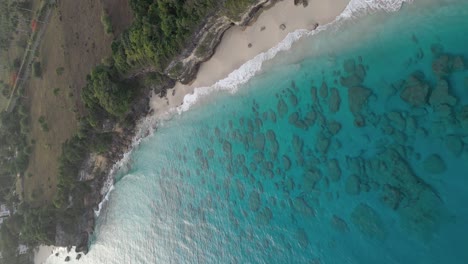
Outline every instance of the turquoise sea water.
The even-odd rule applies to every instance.
[[[165,122],[132,153],[130,167],[117,174],[114,190],[99,217],[94,240],[89,253],[79,261],[85,263],[350,263],[468,263],[468,98],[468,1],[452,1],[416,2],[395,13],[380,12],[351,21],[335,30],[328,30],[301,40],[289,51],[280,54],[266,65],[262,72],[233,94],[222,92],[212,94],[186,112]],[[61,263],[67,254],[62,252],[58,257],[50,256],[49,263]]]

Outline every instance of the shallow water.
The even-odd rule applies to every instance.
[[[164,123],[153,136],[145,139],[132,155],[131,169],[118,175],[107,206],[99,217],[96,235],[88,255],[82,258],[81,263],[379,263],[468,263],[468,224],[468,190],[466,175],[468,167],[468,88],[468,33],[468,4],[463,1],[436,1],[430,4],[417,2],[396,13],[379,13],[355,20],[335,30],[328,30],[300,41],[288,52],[282,53],[267,64],[261,73],[233,94],[217,93],[205,98],[190,110]],[[67,254],[61,253],[59,257],[50,256],[49,263],[61,262]]]

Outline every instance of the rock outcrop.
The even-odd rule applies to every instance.
[[[426,104],[427,102],[429,91],[429,85],[423,81],[423,77],[416,73],[412,75],[406,80],[404,85],[404,89],[400,95],[401,99],[413,106],[420,107]]]

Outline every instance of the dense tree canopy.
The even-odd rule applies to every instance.
[[[134,92],[131,87],[127,87],[120,83],[113,80],[111,74],[111,70],[105,66],[97,66],[88,77],[88,81],[87,85],[83,91],[82,97],[85,104],[88,108],[93,108],[97,105],[101,107],[114,116],[121,117],[129,110],[130,103]]]
[[[206,15],[214,11],[221,1],[209,0],[162,0],[158,1],[146,0],[131,0],[130,4],[134,12],[135,20],[131,28],[127,31],[117,40],[112,44],[113,56],[116,68],[123,73],[139,67],[150,67],[160,72],[168,63],[187,43],[192,33],[202,22]]]

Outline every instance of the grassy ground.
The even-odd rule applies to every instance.
[[[86,81],[86,76],[90,71],[92,67],[101,62],[102,59],[110,55],[110,47],[113,36],[105,33],[101,21],[102,10],[106,9],[109,13],[115,33],[120,33],[131,21],[131,14],[128,4],[128,0],[82,0],[78,1],[58,1],[59,5],[52,18],[41,44],[37,60],[41,62],[43,73],[42,78],[31,78],[27,87],[27,98],[31,114],[31,137],[35,142],[28,169],[24,178],[24,198],[31,202],[38,204],[45,202],[51,202],[56,190],[57,160],[61,152],[61,144],[73,134],[77,126],[76,117],[84,112],[80,102],[80,92]]]
[[[0,80],[5,83],[9,84],[11,81],[11,76],[14,71],[14,60],[17,59],[21,60],[25,49],[19,45],[18,45],[20,41],[26,43],[29,35],[23,32],[19,32],[14,35],[12,40],[11,45],[8,50],[0,53]],[[0,92],[0,111],[4,110],[8,101],[8,98],[4,97]],[[0,89],[3,88],[1,85]]]

